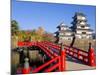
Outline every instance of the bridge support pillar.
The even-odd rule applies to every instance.
[[[65,56],[65,50],[63,44],[61,44],[61,71],[65,71],[65,58],[66,54]]]
[[[91,43],[89,43],[89,53],[88,51],[89,59],[88,57],[89,62],[88,65],[94,67],[96,66],[95,56],[94,49],[94,47],[93,49]]]

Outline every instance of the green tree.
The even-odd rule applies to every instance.
[[[12,20],[11,23],[11,31],[12,35],[17,35],[17,33],[19,30],[19,26],[17,21],[16,20]]]
[[[43,40],[46,41],[50,41],[55,42],[55,38],[53,34],[48,32],[44,32],[46,33],[43,35]]]

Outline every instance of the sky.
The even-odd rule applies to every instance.
[[[11,18],[12,20],[16,20],[18,22],[20,29],[25,30],[31,30],[36,29],[41,26],[45,29],[45,31],[53,33],[57,31],[57,28],[56,27],[62,22],[63,22],[68,26],[70,26],[68,27],[72,26],[71,22],[73,21],[72,17],[74,16],[75,12],[82,12],[87,16],[88,24],[90,24],[91,29],[93,29],[95,33],[96,19],[96,7],[94,6],[85,5],[81,5],[65,4],[52,3],[34,2],[22,1],[18,1],[12,0],[12,11]]]

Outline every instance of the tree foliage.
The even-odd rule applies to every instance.
[[[12,20],[11,23],[11,28],[12,36],[17,36],[18,37],[18,41],[54,41],[55,39],[53,35],[53,34],[46,32],[44,28],[42,27],[38,27],[37,31],[36,29],[30,30],[19,30],[19,26],[17,21],[16,20]]]
[[[40,35],[41,37],[45,32],[45,31],[43,27],[38,27],[37,31],[36,29],[36,34]]]
[[[19,30],[19,26],[17,21],[16,20],[12,20],[11,23],[11,31],[12,35],[17,35],[17,33]]]

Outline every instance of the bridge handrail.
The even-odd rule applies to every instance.
[[[65,49],[72,51],[73,50],[73,51],[76,50],[79,51],[77,52],[78,53],[78,52],[87,53],[89,52],[84,51],[75,47],[71,47],[66,45],[64,45],[65,46]],[[52,47],[57,46],[57,47],[55,47],[57,50],[60,50],[60,46],[59,45],[53,44],[51,42],[43,42],[52,46]],[[59,47],[57,48],[57,47]],[[75,49],[73,50],[73,49]],[[72,49],[72,50],[71,50]]]
[[[88,52],[81,49],[75,47],[71,47],[66,45],[63,45],[67,48],[72,48],[77,50],[80,51],[87,53],[88,53]]]
[[[41,42],[23,42],[21,41],[21,42],[18,42],[18,45],[19,47],[24,47],[25,46],[29,47],[29,46],[33,46],[33,45],[38,46],[43,49],[42,49],[49,57],[53,58],[53,56],[57,56],[57,55],[51,53],[50,50],[47,49],[41,44]],[[45,49],[46,49],[46,50]]]
[[[66,66],[62,67],[61,68],[61,64],[64,65],[64,61],[65,59],[60,59],[63,57],[64,58],[64,55],[62,55],[60,56],[54,53],[53,52],[53,51],[44,46],[43,43],[39,42],[18,42],[18,45],[19,47],[28,46],[26,47],[31,46],[37,46],[41,48],[50,58],[51,56],[51,60],[42,65],[37,68],[31,71],[34,73],[34,72],[38,72],[44,68],[50,65],[50,67],[43,71],[48,72],[52,71],[58,67],[59,71],[64,71],[64,67]],[[55,62],[52,66],[50,64],[52,63]],[[63,62],[62,63],[62,61],[63,61]]]
[[[82,50],[75,47],[66,46],[65,44],[66,53],[73,57],[82,61],[91,66],[96,66],[95,65],[95,55],[93,51],[91,52],[90,53],[91,49],[91,48],[89,48],[90,50],[87,52]],[[50,46],[58,50],[60,50],[60,46],[50,42],[44,42],[44,43],[49,45],[47,46]],[[92,61],[93,61],[93,62],[92,63]],[[90,64],[91,62],[91,65]]]
[[[59,56],[56,57],[42,65],[32,71],[34,73],[38,72],[44,68],[49,65],[53,62],[58,61],[56,60],[61,60],[59,58],[61,57]],[[57,65],[60,63],[57,63],[56,66],[50,67],[49,69],[45,70],[46,72],[51,71],[54,69],[56,68],[54,67],[59,67],[61,65]]]
[[[53,53],[52,51],[48,49],[43,45],[41,44],[43,43],[38,43],[38,46],[47,53],[50,54],[48,55],[52,57],[51,58],[58,56],[58,55]]]
[[[51,50],[47,47],[47,45],[43,43],[40,44],[46,48],[48,52],[50,52],[53,56],[58,56],[58,54],[53,52],[52,50]],[[48,48],[48,49],[47,48]]]
[[[47,44],[55,46],[59,48],[60,49],[61,48],[60,45],[56,44],[51,43],[53,42],[44,41],[44,43],[48,43]],[[64,44],[65,48],[71,48],[76,49],[83,52],[88,53],[88,52],[75,47],[72,47],[65,45]]]

